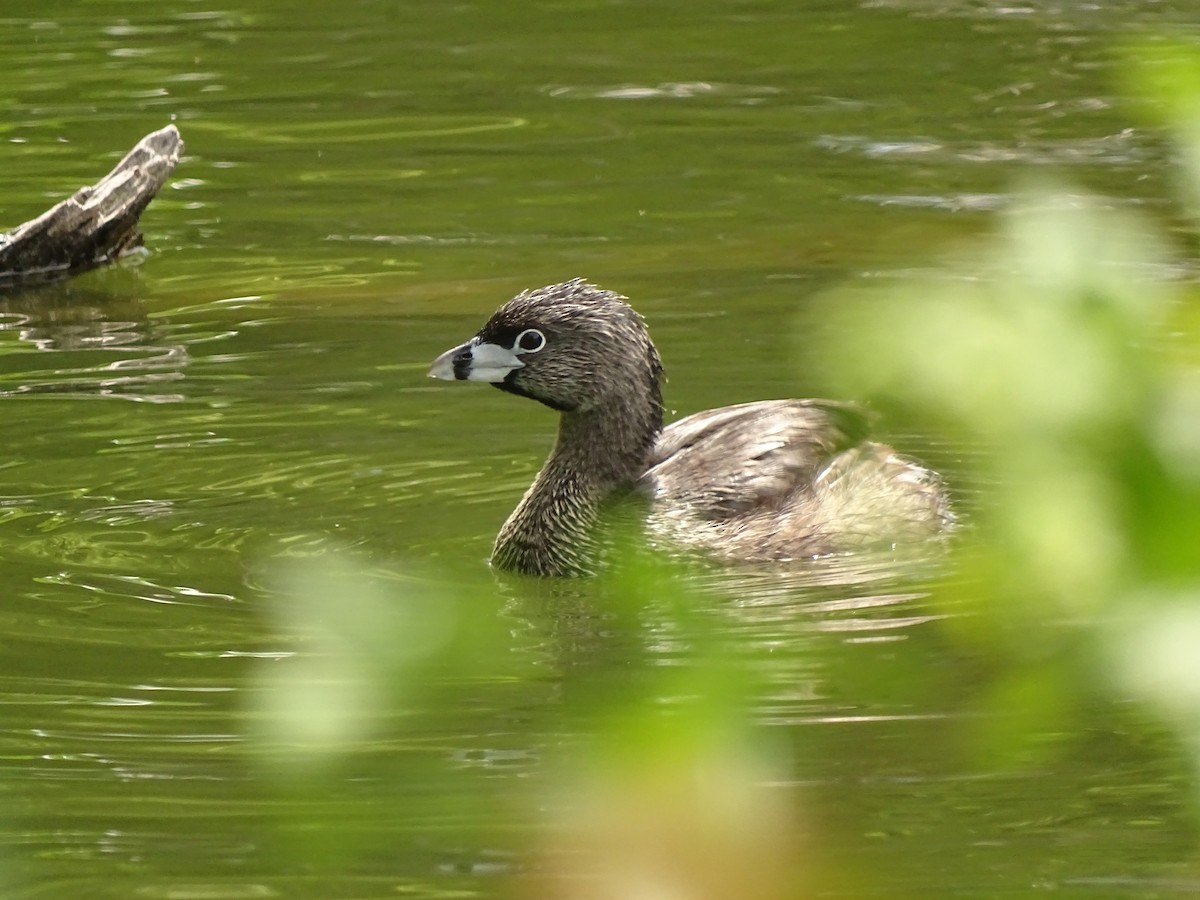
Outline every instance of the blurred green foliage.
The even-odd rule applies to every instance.
[[[1012,753],[1028,737],[1087,708],[1087,695],[1135,696],[1168,710],[1173,728],[1200,749],[1200,707],[1195,664],[1200,655],[1200,301],[1185,246],[1173,245],[1166,224],[1063,185],[1042,181],[1024,186],[992,240],[945,264],[935,277],[888,290],[842,290],[829,296],[814,314],[836,321],[822,357],[833,391],[873,399],[897,418],[919,420],[965,453],[957,464],[966,524],[954,562],[970,589],[957,584],[935,591],[931,599],[946,611],[945,630],[963,650],[992,658],[996,677],[980,700],[980,742],[996,754]],[[1157,121],[1174,137],[1189,217],[1200,217],[1200,56],[1192,46],[1157,43],[1132,53],[1131,77]]]
[[[965,526],[926,602],[950,651],[980,661],[964,705],[972,713],[947,726],[987,769],[1044,759],[1062,749],[1038,737],[1071,730],[1068,719],[1087,716],[1095,698],[1135,698],[1156,708],[1200,764],[1200,303],[1185,252],[1146,216],[1061,185],[1041,182],[1024,186],[990,242],[951,261],[925,282],[834,291],[814,311],[835,337],[821,351],[832,395],[862,397],[943,437]],[[773,898],[805,895],[825,884],[861,884],[852,866],[830,876],[817,839],[801,839],[808,810],[782,784],[795,782],[796,753],[756,720],[765,685],[731,629],[713,627],[711,604],[697,602],[696,582],[670,561],[636,552],[598,585],[507,579],[390,582],[386,590],[342,561],[303,566],[280,588],[280,628],[303,638],[296,658],[265,663],[255,712],[263,736],[260,753],[285,789],[320,792],[327,779],[344,776],[344,755],[381,732],[432,733],[431,707],[469,717],[478,685],[498,679],[562,692],[553,709],[572,738],[547,753],[543,776],[529,780],[525,811],[506,809],[499,817],[535,814],[536,827],[488,839],[517,853],[515,895],[595,897]],[[1194,49],[1155,44],[1136,53],[1132,80],[1177,142],[1190,215],[1200,215],[1200,57]],[[432,766],[393,772],[397,783],[425,788],[430,807],[475,809],[465,819],[496,822],[486,789],[467,797]],[[515,635],[552,645],[543,668],[513,663]],[[853,684],[852,662],[830,658],[821,663]],[[388,722],[398,707],[424,711],[406,722]],[[530,637],[530,627],[562,628],[568,632]]]

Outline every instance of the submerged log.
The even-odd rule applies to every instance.
[[[138,228],[138,218],[163,185],[175,166],[183,149],[183,143],[176,126],[169,125],[142,138],[109,174],[92,186],[85,187],[39,216],[0,236],[0,288],[63,277],[109,263],[142,243],[142,235]]]

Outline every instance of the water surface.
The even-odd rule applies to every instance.
[[[7,228],[103,173],[141,134],[175,120],[188,146],[174,179],[142,219],[150,254],[119,268],[0,298],[0,385],[6,453],[0,464],[0,708],[0,883],[7,898],[496,896],[527,868],[544,824],[531,799],[563,750],[594,727],[579,699],[636,672],[703,662],[666,602],[650,595],[624,632],[603,589],[494,579],[485,564],[492,537],[544,456],[555,425],[549,412],[494,391],[430,383],[424,368],[517,290],[582,275],[628,295],[647,318],[668,368],[667,405],[680,413],[756,398],[809,395],[822,387],[810,361],[822,327],[801,316],[825,286],[861,279],[911,279],[991,224],[1022,178],[1055,175],[1156,213],[1170,196],[1159,138],[1145,131],[1117,90],[1114,45],[1131,33],[1188,24],[1188,4],[779,3],[309,4],[211,8],[197,2],[0,4],[7,93],[0,101],[0,194]],[[795,833],[870,876],[831,880],[833,895],[942,896],[1192,896],[1196,833],[1179,752],[1147,722],[1105,701],[1043,738],[1071,751],[1005,768],[959,744],[981,668],[949,651],[924,591],[938,573],[923,569],[862,580],[756,573],[697,578],[696,606],[710,633],[762,685],[750,717],[786,750],[778,791],[803,791],[811,814]],[[456,615],[495,625],[480,671],[452,654],[382,675],[405,684],[340,719],[328,711],[362,699],[330,689],[381,674],[320,668],[348,645],[411,641],[396,612],[414,597],[445,597]],[[371,572],[382,602],[345,599],[344,616],[279,599],[288,566],[334,546]],[[890,439],[956,477],[972,451],[896,421],[882,423]],[[292,770],[295,746],[329,740],[334,761]],[[309,716],[271,706],[298,696],[317,710]],[[283,670],[309,691],[274,684]]]

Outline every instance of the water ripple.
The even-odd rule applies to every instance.
[[[553,98],[582,99],[648,100],[653,99],[689,99],[708,96],[725,97],[746,101],[760,100],[765,97],[780,94],[780,89],[771,86],[694,81],[690,82],[662,82],[655,85],[625,84],[605,86],[578,86],[562,85],[543,88],[545,94]]]
[[[504,131],[526,127],[530,121],[520,116],[426,116],[415,115],[356,119],[331,119],[318,121],[282,123],[274,126],[228,122],[212,119],[197,119],[188,123],[190,132],[208,131],[223,134],[232,138],[267,144],[295,145],[314,144],[324,146],[333,141],[340,143],[354,143],[440,137],[454,137],[487,132]]]
[[[869,194],[851,195],[849,199],[883,207],[891,206],[911,208],[929,208],[955,212],[968,211],[972,212],[996,210],[1008,203],[1010,198],[1005,194],[983,193],[958,193],[945,195],[896,194]]]
[[[814,140],[815,146],[832,153],[850,153],[873,159],[918,159],[931,162],[1004,163],[1016,162],[1039,165],[1097,164],[1115,166],[1128,166],[1146,162],[1146,153],[1137,142],[1137,133],[1129,128],[1119,132],[1095,137],[1052,140],[1015,140],[1011,142],[979,141],[950,141],[931,138],[914,138],[890,140],[854,134],[822,134]]]

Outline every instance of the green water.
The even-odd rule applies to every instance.
[[[142,219],[150,255],[127,265],[0,300],[0,561],[0,894],[6,898],[496,897],[540,863],[540,784],[557,754],[591,727],[578,697],[635,669],[694,664],[696,649],[672,639],[670,614],[649,601],[636,652],[615,639],[604,592],[494,580],[485,564],[492,537],[548,449],[550,413],[494,391],[429,383],[424,367],[519,289],[582,275],[628,295],[647,319],[669,370],[668,405],[681,413],[756,398],[811,395],[823,386],[807,362],[821,330],[797,318],[823,287],[850,279],[907,279],[988,226],[1022,177],[1063,175],[1129,205],[1158,210],[1170,193],[1160,145],[1119,97],[1113,47],[1131,33],[1190,24],[1190,4],[784,3],[280,3],[211,8],[202,2],[0,4],[0,226],[12,227],[103,172],[141,135],[174,120],[188,145],[174,178]],[[1194,896],[1196,831],[1181,753],[1142,716],[1106,699],[1040,737],[1064,752],[1009,768],[975,755],[959,741],[979,666],[947,650],[915,576],[850,587],[780,583],[767,574],[694,599],[760,684],[750,719],[789,752],[778,790],[808,792],[794,838],[798,857],[818,844],[852,874],[829,876],[828,896]],[[320,635],[345,623],[287,613],[286,564],[332,546],[373,572],[383,594],[460,597],[455,615],[491,623],[487,666],[435,657],[408,671],[417,687],[376,698],[315,771],[288,769],[289,732],[272,729],[272,680],[283,665],[326,658]],[[889,421],[888,435],[954,476],[971,451]],[[326,714],[321,668],[296,670]],[[387,611],[374,636],[389,643]]]

